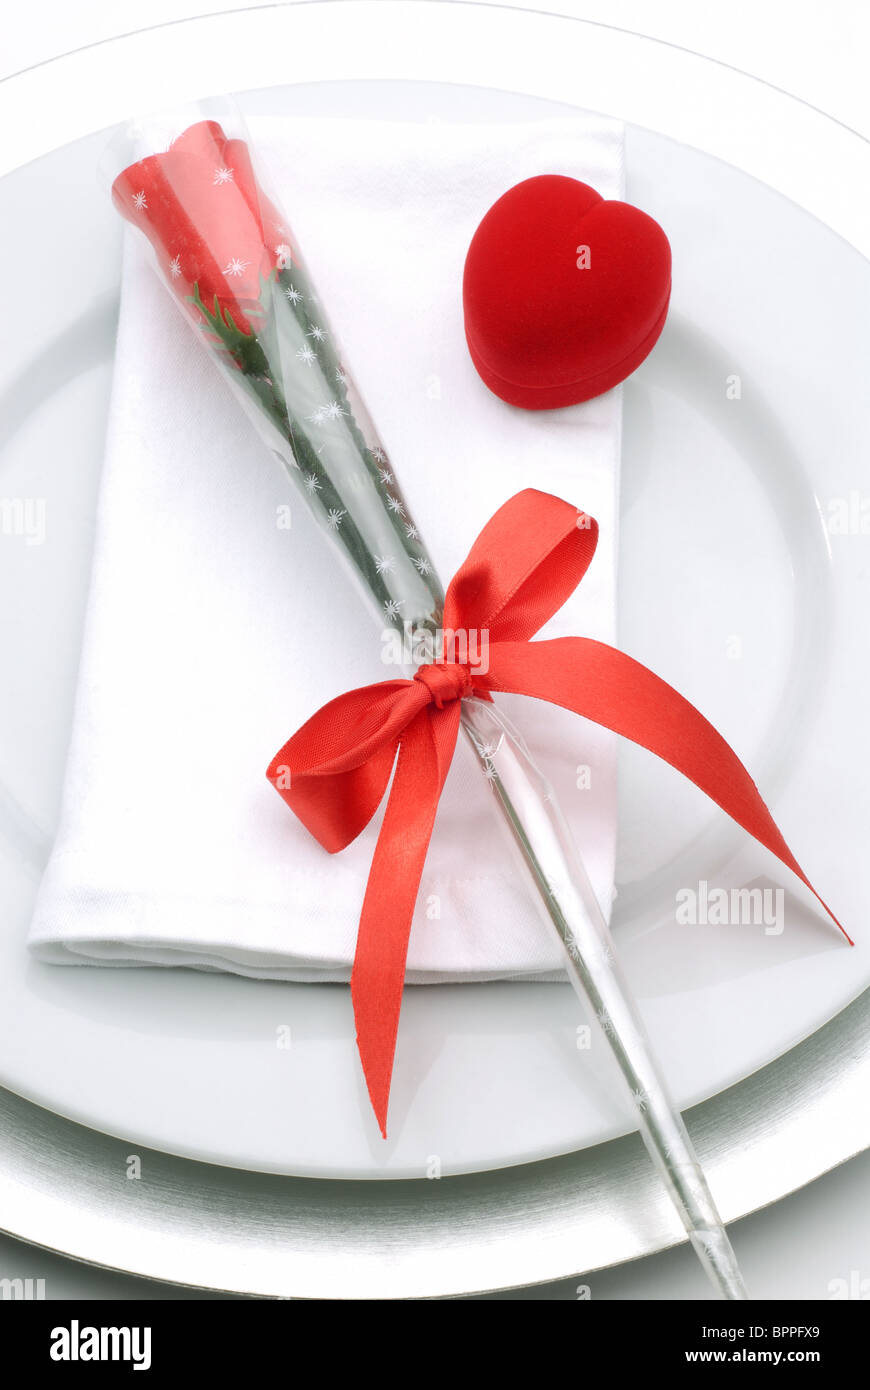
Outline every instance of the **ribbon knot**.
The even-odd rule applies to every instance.
[[[509,500],[489,521],[447,590],[443,619],[445,631],[488,631],[489,657],[486,671],[449,661],[424,665],[411,680],[386,681],[339,695],[311,717],[274,758],[266,775],[304,825],[330,853],[343,849],[367,826],[393,779],[370,870],[360,918],[351,982],[358,1048],[372,1103],[384,1136],[411,921],[438,804],[458,737],[461,698],[472,693],[486,700],[494,692],[523,694],[563,706],[649,749],[686,776],[803,881],[839,927],[839,923],[798,865],[745,767],[724,739],[694,706],[646,667],[607,644],[578,636],[531,642],[540,627],[562,606],[584,576],[596,548],[598,529],[594,519],[555,497],[528,489]]]
[[[429,663],[421,666],[413,677],[428,689],[431,701],[438,710],[442,709],[452,701],[457,701],[473,693],[473,683],[469,664],[455,662],[444,661]]]

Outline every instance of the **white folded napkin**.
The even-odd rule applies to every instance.
[[[184,965],[257,977],[317,981],[348,979],[364,889],[381,815],[347,851],[330,857],[303,829],[264,778],[267,764],[288,736],[323,702],[350,688],[387,678],[377,628],[282,470],[263,444],[128,232],[113,396],[78,694],[59,830],[35,909],[29,944],[43,962],[114,965]],[[598,517],[602,533],[592,570],[544,635],[581,634],[614,641],[615,536],[621,408],[619,389],[582,406],[547,412],[520,412],[492,396],[475,374],[464,343],[460,278],[470,237],[491,203],[516,181],[547,171],[577,176],[610,198],[623,196],[622,129],[592,115],[506,125],[257,119],[251,131],[431,553],[446,584],[489,516],[513,493],[529,485],[558,494]],[[425,868],[410,942],[408,982],[558,977],[560,955],[516,869],[485,781],[460,738]],[[616,821],[614,739],[594,725],[540,702],[512,697],[502,701],[556,789],[603,905],[611,901]],[[279,529],[276,517],[289,501],[293,529]]]

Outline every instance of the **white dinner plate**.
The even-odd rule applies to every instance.
[[[614,928],[621,955],[677,1101],[685,1107],[759,1068],[827,1021],[870,982],[863,852],[870,823],[864,690],[870,659],[865,633],[870,585],[870,464],[867,460],[870,269],[860,254],[818,220],[743,172],[644,129],[627,131],[628,197],[663,222],[675,251],[672,314],[658,347],[625,389],[619,619],[621,644],[695,700],[742,753],[805,869],[858,939],[851,952],[779,866],[663,764],[628,745],[621,748],[620,853]],[[113,349],[120,228],[93,171],[105,136],[76,141],[0,182],[6,325],[0,369],[0,492],[7,501],[0,544],[0,606],[5,660],[0,709],[0,903],[0,1084],[64,1115],[142,1145],[240,1167],[324,1176],[409,1177],[499,1167],[596,1144],[633,1126],[604,1050],[577,1050],[578,1005],[567,985],[420,986],[406,991],[387,1144],[378,1138],[360,1078],[347,988],[258,982],[181,970],[62,968],[31,963],[23,945],[38,878],[56,818],[75,682]],[[526,96],[431,84],[336,83],[252,93],[247,103],[277,111],[425,119],[520,119],[564,109]],[[701,885],[784,888],[786,928],[676,924],[676,894]],[[289,1052],[265,1044],[288,1021],[296,1043]],[[44,502],[45,544],[28,544],[38,520]]]

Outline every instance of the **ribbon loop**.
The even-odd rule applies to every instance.
[[[500,691],[523,694],[561,705],[648,748],[685,775],[807,885],[850,943],[851,939],[800,868],[750,776],[730,746],[699,711],[649,669],[608,645],[577,636],[533,643],[528,641],[565,602],[587,571],[597,544],[597,523],[568,503],[532,489],[512,497],[488,522],[447,591],[443,624],[449,631],[489,631],[489,664],[486,672],[449,660],[422,666],[413,679],[385,682],[349,692],[325,705],[282,747],[266,775],[307,828],[331,853],[346,847],[369,823],[395,773],[366,888],[351,979],[358,1048],[372,1103],[384,1136],[409,934],[418,890],[438,804],[458,736],[461,699]]]
[[[530,488],[514,496],[498,510],[484,528],[447,590],[444,619],[445,629],[487,629],[490,643],[531,638],[565,603],[584,576],[597,546],[598,528],[595,520],[565,501]]]

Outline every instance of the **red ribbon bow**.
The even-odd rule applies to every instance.
[[[438,803],[458,737],[461,698],[473,694],[488,699],[491,692],[522,693],[565,707],[642,745],[677,768],[809,886],[827,913],[847,935],[796,862],[745,767],[713,726],[673,688],[631,657],[601,642],[575,636],[531,643],[530,639],[565,602],[585,574],[597,545],[598,523],[563,500],[531,489],[514,495],[488,522],[447,591],[443,621],[444,632],[489,631],[489,661],[486,673],[449,660],[420,667],[413,679],[390,680],[354,690],[327,703],[289,740],[273,760],[266,775],[301,821],[329,852],[339,852],[361,833],[381,802],[395,764],[395,775],[371,866],[361,914],[351,984],[358,1047],[373,1107],[384,1137],[410,927]]]

